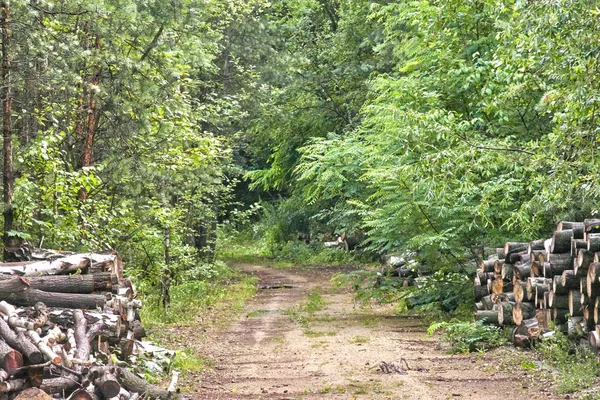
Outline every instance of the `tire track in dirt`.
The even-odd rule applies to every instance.
[[[194,392],[186,395],[193,399],[223,400],[228,399],[432,399],[553,399],[552,394],[540,390],[537,373],[527,376],[517,362],[512,368],[496,369],[497,365],[513,356],[516,350],[508,349],[484,355],[453,356],[445,353],[434,338],[426,338],[421,319],[413,316],[394,316],[386,307],[358,308],[353,302],[352,293],[345,289],[333,289],[328,281],[338,269],[327,268],[297,269],[276,269],[244,264],[243,271],[258,276],[260,285],[274,286],[284,284],[297,286],[293,288],[259,290],[237,322],[208,336],[200,345],[201,354],[210,360],[211,368],[201,374]],[[311,315],[298,311],[312,293],[318,293],[324,304],[323,309]],[[384,374],[378,367],[384,361],[396,365],[403,373]]]

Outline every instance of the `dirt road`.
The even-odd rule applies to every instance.
[[[259,278],[260,289],[237,322],[209,333],[199,346],[201,354],[210,360],[210,368],[198,376],[198,380],[187,394],[192,399],[409,399],[551,399],[555,397],[539,388],[537,372],[529,377],[514,356],[517,350],[507,349],[484,355],[449,355],[438,344],[437,338],[425,338],[425,327],[418,317],[394,316],[391,310],[382,307],[360,308],[353,303],[352,293],[344,289],[333,289],[329,281],[335,269],[275,269],[252,265],[240,267]],[[381,371],[382,362],[386,363],[390,373]]]

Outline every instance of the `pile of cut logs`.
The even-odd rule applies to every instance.
[[[508,242],[488,259],[482,262],[474,281],[474,290],[476,305],[476,319],[500,326],[514,326],[512,335],[515,345],[528,346],[549,328],[552,321],[555,329],[566,333],[573,338],[585,338],[594,349],[600,348],[600,219],[588,219],[583,222],[559,222],[551,238],[536,240],[528,243]]]
[[[405,287],[416,285],[416,278],[430,275],[434,272],[432,269],[426,265],[420,263],[415,259],[416,253],[412,252],[406,252],[402,254],[389,255],[382,256],[385,267],[380,273],[394,279],[398,280],[400,286]]]
[[[176,374],[169,390],[163,390],[148,383],[124,367],[129,358],[155,352],[165,354],[163,350],[140,341],[145,334],[137,312],[141,305],[131,281],[123,277],[122,262],[116,254],[78,254],[64,255],[51,252],[37,256],[38,260],[0,264],[0,399],[47,399],[52,398],[133,400],[137,398],[168,399],[180,398],[175,388]]]

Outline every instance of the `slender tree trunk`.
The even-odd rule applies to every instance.
[[[0,74],[2,79],[1,86],[1,97],[4,102],[2,110],[3,159],[4,163],[3,168],[3,198],[5,207],[4,214],[4,230],[3,239],[5,247],[9,241],[9,233],[13,228],[14,212],[12,204],[12,200],[14,189],[13,155],[12,140],[12,92],[11,71],[10,32],[9,28],[10,18],[10,0],[0,2],[2,14],[0,18],[2,43],[2,57],[1,70]]]
[[[165,267],[163,270],[161,278],[161,298],[163,307],[167,308],[170,303],[170,289],[172,278],[172,274],[170,268],[171,261],[170,250],[170,229],[167,225],[164,232],[164,257]]]

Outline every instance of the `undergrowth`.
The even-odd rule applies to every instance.
[[[549,338],[544,338],[536,348],[550,368],[560,373],[556,378],[556,383],[557,391],[562,394],[578,392],[590,388],[597,383],[600,376],[600,365],[596,355],[587,347],[577,345],[573,340],[559,332],[557,332]],[[586,399],[600,399],[600,393],[597,389],[583,392],[581,398]]]
[[[358,255],[340,248],[329,248],[319,241],[314,241],[308,244],[299,240],[290,240],[283,243],[270,243],[267,237],[254,235],[250,230],[234,233],[222,233],[223,238],[219,240],[218,253],[220,258],[231,262],[244,263],[254,263],[259,262],[269,266],[282,268],[294,266],[328,265],[333,266],[354,264],[364,262]]]
[[[509,334],[497,327],[485,325],[480,321],[470,322],[454,321],[447,322],[436,322],[431,324],[427,331],[427,336],[431,336],[435,332],[439,330],[444,330],[444,335],[440,341],[450,344],[450,353],[467,353],[477,351],[485,351],[509,343]]]
[[[141,290],[144,306],[140,313],[145,326],[150,328],[166,324],[187,324],[194,323],[199,315],[208,307],[218,304],[227,304],[235,309],[240,309],[246,300],[256,292],[256,278],[245,275],[231,269],[225,263],[215,262],[213,272],[208,276],[191,276],[184,282],[171,288],[171,304],[166,308],[161,306],[159,293],[150,287],[146,290]],[[193,271],[189,271],[190,275],[193,275]]]

